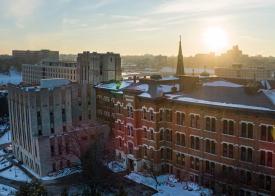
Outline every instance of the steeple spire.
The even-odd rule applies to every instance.
[[[177,76],[182,75],[186,74],[184,72],[183,54],[182,56],[182,53],[181,40],[181,36],[180,34],[179,49],[178,54],[177,67],[176,74]]]

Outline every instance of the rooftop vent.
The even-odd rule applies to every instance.
[[[162,76],[160,75],[151,75],[151,77],[150,78],[154,80],[158,80],[162,79]]]

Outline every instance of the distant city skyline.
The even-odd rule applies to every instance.
[[[12,49],[23,49],[38,50],[43,49],[58,50],[62,54],[75,54],[84,51],[93,51],[102,52],[111,51],[125,55],[139,55],[146,54],[176,56],[178,48],[179,35],[182,35],[182,42],[183,56],[214,52],[219,54],[231,48],[237,44],[245,54],[252,55],[275,56],[275,25],[272,19],[275,18],[275,1],[271,0],[230,0],[213,0],[202,2],[198,0],[142,0],[138,1],[116,0],[85,0],[81,1],[65,0],[17,0],[13,1],[1,0],[0,15],[0,54],[11,54]]]

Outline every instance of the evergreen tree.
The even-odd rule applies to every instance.
[[[20,185],[19,191],[15,194],[18,196],[47,196],[47,192],[43,185],[40,182],[36,181],[32,181],[31,183],[22,185],[21,187]]]

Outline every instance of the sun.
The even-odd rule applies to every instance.
[[[218,53],[222,51],[222,50],[228,46],[228,36],[227,34],[222,28],[218,27],[211,27],[205,30],[203,37],[205,43],[207,48],[212,52]]]

